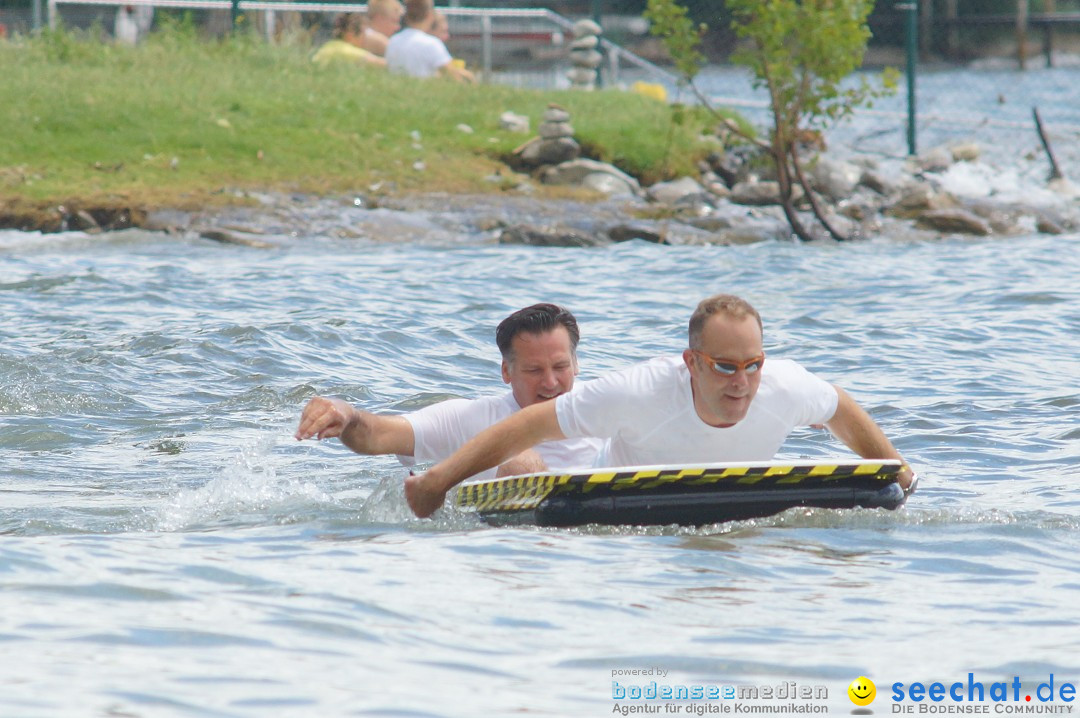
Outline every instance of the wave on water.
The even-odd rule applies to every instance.
[[[983,527],[1013,527],[1027,531],[1080,532],[1080,516],[1044,511],[1011,511],[999,509],[958,508],[917,508],[905,507],[895,511],[879,509],[847,509],[793,508],[770,516],[698,526],[682,526],[674,524],[659,526],[609,526],[592,524],[565,530],[570,532],[591,535],[642,536],[730,536],[750,531],[769,529],[820,529],[893,531],[899,529],[978,526]]]
[[[315,482],[278,476],[273,450],[278,438],[268,436],[245,446],[229,468],[205,484],[195,488],[181,490],[148,513],[148,529],[159,531],[203,530],[225,526],[297,523],[319,515],[326,510],[339,508],[338,501],[319,487]]]

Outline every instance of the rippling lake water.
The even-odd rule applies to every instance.
[[[861,675],[878,683],[874,713],[889,714],[889,684],[963,680],[1080,681],[1077,633],[1080,605],[1080,236],[918,240],[885,237],[849,244],[665,247],[634,242],[596,250],[493,246],[439,216],[378,210],[382,220],[427,227],[428,234],[402,245],[312,234],[282,238],[278,249],[260,250],[134,230],[101,236],[0,234],[0,304],[5,314],[0,349],[0,533],[0,714],[10,716],[606,716],[614,709],[612,681],[647,683],[613,671],[662,668],[669,684],[825,686],[829,712],[851,713],[846,686]],[[403,411],[447,397],[501,392],[493,327],[510,311],[538,300],[565,303],[580,319],[582,378],[685,346],[685,322],[698,299],[720,290],[744,294],[762,311],[769,354],[792,357],[853,393],[922,474],[922,488],[900,512],[797,510],[767,519],[693,529],[492,529],[465,515],[444,514],[433,522],[410,518],[400,488],[404,472],[390,457],[358,457],[335,441],[298,443],[291,438],[303,403],[316,393],[339,395],[371,410]],[[782,457],[845,456],[842,445],[819,431],[791,438]]]

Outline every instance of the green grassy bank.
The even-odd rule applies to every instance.
[[[589,156],[610,162],[648,182],[693,172],[694,162],[710,149],[698,141],[704,118],[673,122],[670,107],[651,99],[614,89],[591,93],[524,90],[493,85],[464,86],[442,81],[420,81],[352,67],[317,68],[309,61],[310,47],[270,45],[257,38],[241,36],[227,41],[204,40],[180,25],[155,34],[139,47],[116,46],[93,37],[60,31],[0,42],[0,208],[43,206],[59,203],[185,207],[236,194],[220,190],[233,188],[326,193],[365,189],[377,182],[400,191],[491,192],[499,186],[484,181],[527,136],[498,129],[498,116],[508,109],[530,117],[534,133],[548,102],[556,102],[570,110],[577,137]],[[461,123],[475,129],[471,135],[457,128]]]

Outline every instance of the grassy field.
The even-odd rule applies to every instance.
[[[63,202],[185,207],[236,194],[221,190],[250,189],[328,193],[365,189],[376,183],[398,191],[492,191],[498,187],[483,179],[504,166],[503,159],[529,136],[498,129],[498,116],[508,109],[530,117],[534,134],[548,102],[559,103],[571,112],[576,135],[590,156],[613,163],[647,183],[694,172],[695,162],[712,147],[699,142],[705,119],[694,115],[675,123],[669,106],[636,94],[612,89],[594,93],[524,90],[495,85],[464,86],[442,81],[420,81],[352,67],[317,68],[309,60],[312,47],[270,45],[257,38],[241,36],[227,41],[203,40],[181,24],[154,34],[140,47],[117,46],[88,35],[58,31],[0,41],[0,187],[0,205],[42,206]],[[471,135],[457,128],[461,123],[475,129]]]

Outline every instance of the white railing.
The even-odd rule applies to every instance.
[[[54,27],[59,17],[58,5],[104,6],[137,5],[176,9],[213,10],[229,11],[235,14],[259,11],[265,13],[264,29],[268,38],[273,37],[275,26],[274,14],[280,12],[322,12],[327,13],[366,12],[367,3],[329,2],[298,2],[287,0],[47,0],[47,20],[50,27]],[[494,51],[495,43],[499,37],[512,36],[512,32],[495,27],[495,21],[504,24],[514,20],[536,23],[551,29],[553,44],[558,45],[574,25],[573,21],[548,9],[501,9],[454,7],[438,7],[448,18],[473,19],[479,21],[480,49],[480,63],[483,79],[493,78]],[[607,59],[607,65],[601,79],[604,84],[615,85],[619,82],[623,66],[635,67],[657,81],[672,85],[677,81],[673,74],[616,44],[601,38],[600,46]]]

